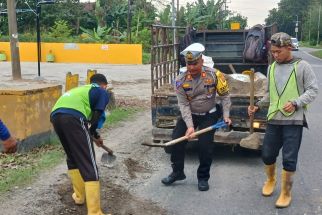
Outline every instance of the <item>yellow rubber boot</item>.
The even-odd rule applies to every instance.
[[[85,200],[85,185],[82,177],[78,169],[71,169],[73,170],[68,170],[68,174],[71,179],[73,186],[74,193],[72,195],[73,200],[74,198],[75,204],[80,205],[84,204]]]
[[[101,211],[100,202],[100,185],[99,181],[91,181],[89,182],[85,182],[86,203],[87,204],[88,214],[89,215],[106,215]]]
[[[267,176],[267,180],[266,180],[262,189],[262,195],[265,196],[271,196],[275,188],[276,182],[276,165],[275,163],[271,165],[265,165],[265,171]]]
[[[292,177],[294,174],[294,172],[291,172],[285,171],[283,168],[282,173],[281,192],[279,197],[276,203],[276,207],[279,208],[285,208],[289,206],[291,202],[291,193],[292,183],[293,185]]]

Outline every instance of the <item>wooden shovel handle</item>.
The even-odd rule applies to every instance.
[[[188,139],[186,136],[185,136],[178,138],[168,142],[163,145],[167,146],[174,145],[174,144],[184,141]],[[208,127],[193,133],[196,137],[197,136],[199,135],[207,132],[213,130],[213,127],[211,126],[209,127]]]
[[[250,80],[250,106],[252,110],[254,107],[254,90],[255,92],[254,85],[254,69],[251,69],[252,72],[249,74]],[[250,117],[250,133],[253,133],[254,132],[253,123],[254,119],[254,115],[253,113]]]
[[[113,155],[114,151],[113,153],[113,150],[103,144],[101,146],[104,150],[108,152],[108,154]]]

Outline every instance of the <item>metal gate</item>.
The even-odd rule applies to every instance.
[[[171,84],[171,81],[175,79],[179,69],[179,64],[178,60],[179,54],[179,44],[178,39],[180,35],[184,34],[185,27],[177,27],[157,25],[152,25],[151,28],[152,43],[151,50],[151,82],[152,94],[154,94],[154,91],[159,88],[165,84]]]

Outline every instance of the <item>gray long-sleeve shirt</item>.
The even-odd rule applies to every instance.
[[[229,93],[221,96],[216,96],[216,89],[217,80],[214,69],[206,67],[204,67],[203,72],[205,72],[206,77],[199,76],[194,78],[191,77],[190,80],[187,80],[188,73],[186,72],[179,75],[176,80],[176,92],[178,100],[178,103],[182,117],[188,127],[194,127],[192,119],[192,113],[207,113],[216,106],[216,102],[220,101],[223,107],[223,113],[224,117],[229,117],[229,113],[231,104],[230,97]],[[212,93],[207,89],[211,87]]]
[[[304,107],[314,101],[317,96],[318,92],[318,87],[317,80],[312,68],[306,61],[298,59],[294,59],[289,62],[281,64],[276,63],[275,68],[275,79],[278,93],[280,94],[288,80],[292,72],[296,61],[300,60],[297,66],[297,70],[296,75],[298,88],[300,96],[295,100],[297,107],[295,113],[288,117],[284,116],[281,112],[277,112],[274,116],[268,123],[272,124],[287,125],[302,125],[305,120],[305,114],[306,110]],[[268,106],[270,101],[269,90],[269,86],[270,80],[268,81],[267,92],[266,94],[257,104],[260,108],[264,106]],[[269,75],[270,68],[269,66],[267,74],[269,80]]]

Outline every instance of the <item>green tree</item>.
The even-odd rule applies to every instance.
[[[67,21],[63,20],[59,20],[61,21],[56,21],[53,27],[50,28],[50,32],[49,35],[54,38],[58,38],[60,37],[64,38],[68,38],[71,34],[73,30],[68,27]]]
[[[159,12],[160,23],[163,25],[171,25],[171,7],[172,6],[168,5],[163,9],[164,10]]]
[[[241,16],[243,15],[236,13],[238,14],[234,14],[231,16],[230,17],[226,22],[226,28],[230,28],[230,23],[235,22],[236,22],[240,23],[240,27],[241,29],[245,29],[247,26],[247,17]]]
[[[265,20],[266,24],[269,25],[277,22],[278,30],[281,31],[285,32],[293,36],[295,35],[295,21],[297,20],[297,16],[300,23],[300,24],[306,21],[305,20],[305,19],[307,11],[309,7],[309,6],[313,0],[281,0],[278,4],[278,8],[275,8],[269,11],[269,15]],[[300,31],[299,34],[301,33]]]
[[[322,6],[321,1],[312,1],[312,3],[310,4],[306,14],[305,15],[305,19],[302,26],[303,28],[303,40],[309,41],[311,45],[316,45],[317,41],[318,32],[319,12],[320,9],[322,14]],[[322,26],[321,27],[322,21],[321,23],[322,17],[322,15],[320,17],[320,30]],[[321,32],[319,36],[319,41],[321,41]]]

